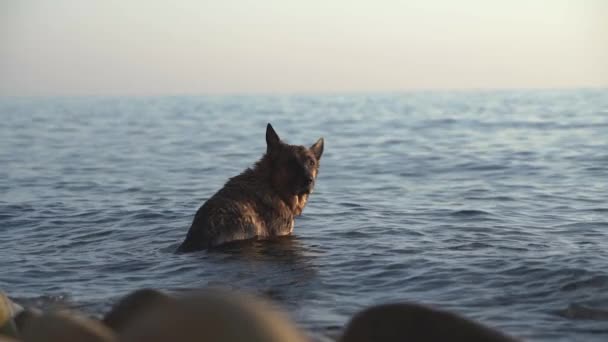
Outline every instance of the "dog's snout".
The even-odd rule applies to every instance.
[[[306,184],[309,185],[313,183],[314,182],[314,178],[312,176],[308,176],[310,177],[306,178]]]

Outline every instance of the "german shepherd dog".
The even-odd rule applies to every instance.
[[[239,175],[229,179],[223,187],[202,205],[196,213],[190,228],[184,241],[178,248],[178,252],[186,252],[214,247],[229,242],[252,239],[265,239],[292,234],[294,226],[294,218],[301,214],[314,187],[324,146],[324,139],[321,138],[309,148],[304,146],[290,145],[281,140],[269,123],[266,130],[267,151],[259,161]]]

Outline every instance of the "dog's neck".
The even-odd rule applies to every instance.
[[[294,216],[300,216],[302,212],[307,203],[308,198],[309,194],[305,192],[305,194],[298,195],[294,197],[294,204],[292,208],[292,212],[294,213]]]

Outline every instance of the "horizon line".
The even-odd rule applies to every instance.
[[[127,92],[119,93],[68,93],[46,94],[0,94],[0,99],[15,98],[27,99],[62,98],[117,98],[130,97],[135,98],[158,97],[251,97],[260,96],[264,97],[313,96],[367,95],[429,93],[472,93],[526,91],[548,92],[553,91],[594,91],[608,90],[608,84],[604,85],[580,86],[566,86],[536,87],[532,86],[524,87],[501,87],[439,88],[419,88],[375,90],[342,90],[294,91],[257,91],[195,92],[131,93]]]

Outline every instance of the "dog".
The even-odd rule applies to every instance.
[[[319,170],[320,161],[324,148],[324,138],[320,138],[310,147],[288,144],[282,141],[269,122],[266,131],[267,150],[260,160],[237,176],[229,179],[221,189],[210,198],[198,209],[185,239],[178,248],[178,252],[187,252],[215,247],[230,242],[253,239],[263,240],[292,234],[294,227],[294,218],[301,214],[315,185]]]

